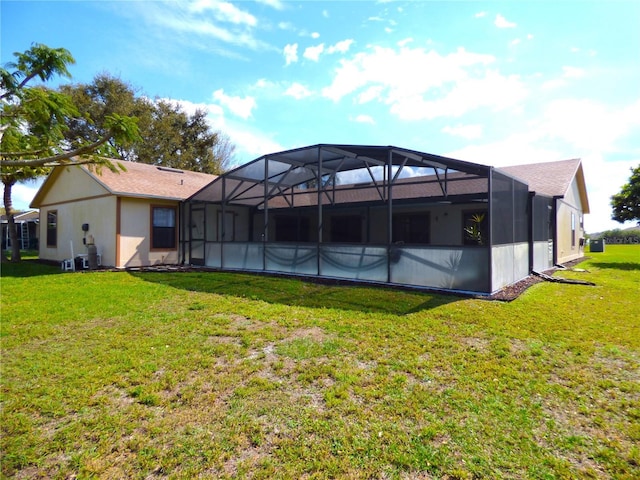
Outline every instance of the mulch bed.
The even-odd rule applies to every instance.
[[[522,280],[511,285],[509,285],[489,296],[485,296],[477,297],[483,299],[509,302],[514,300],[518,297],[531,286],[545,280],[539,276],[531,274],[529,276]],[[568,269],[586,260],[588,257],[581,257],[581,258],[562,264],[561,267]],[[563,268],[556,268],[541,272],[545,274],[550,275]]]

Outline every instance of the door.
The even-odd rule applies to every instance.
[[[194,265],[205,265],[205,231],[206,233],[205,212],[204,205],[192,205],[190,213],[190,263]]]

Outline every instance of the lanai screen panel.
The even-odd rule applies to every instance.
[[[491,191],[491,244],[496,245],[527,242],[528,238],[527,208],[528,202],[528,185],[509,176],[494,171],[492,172]]]
[[[394,147],[329,145],[319,145],[265,156],[228,172],[193,196],[190,200],[251,206],[260,210],[266,208],[290,208],[322,205],[369,202],[387,202],[391,194],[394,199],[431,198],[447,199],[455,195],[483,195],[486,199],[488,167]]]

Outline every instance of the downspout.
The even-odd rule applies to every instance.
[[[563,197],[553,197],[552,222],[552,228],[553,250],[553,265],[557,265],[558,261],[558,254],[557,256],[558,248],[557,215],[558,211],[558,200]]]

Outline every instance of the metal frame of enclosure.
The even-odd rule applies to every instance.
[[[185,263],[227,270],[268,272],[488,294],[527,276],[532,268],[553,265],[548,255],[552,229],[552,200],[530,194],[527,184],[490,167],[391,146],[369,146],[321,144],[263,156],[222,175],[182,204],[180,239],[182,259]]]

